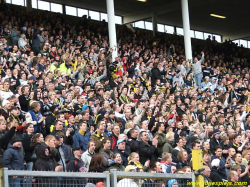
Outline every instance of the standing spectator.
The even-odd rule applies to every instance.
[[[120,128],[119,124],[115,124],[112,128],[112,134],[110,135],[111,143],[111,148],[113,151],[115,147],[116,147],[119,134],[120,134]]]
[[[95,154],[95,150],[96,146],[95,147],[95,142],[90,140],[87,147],[87,150],[82,154],[81,159],[82,159],[84,163],[84,167],[88,170],[87,171],[89,170],[89,166],[93,155]]]
[[[20,137],[16,136],[15,136],[11,139],[9,148],[4,152],[3,157],[3,167],[5,167],[9,169],[10,170],[24,170],[24,158],[22,150],[22,140]],[[18,187],[22,185],[23,181],[24,181],[22,177],[19,177],[13,176],[9,178],[9,181],[10,187]]]
[[[209,142],[210,144],[210,149],[213,154],[215,153],[215,149],[216,147],[221,145],[220,134],[221,132],[217,129],[216,128],[213,132],[213,138],[209,140],[211,141]]]
[[[45,29],[41,27],[39,28],[34,32],[33,37],[32,43],[35,54],[36,55],[39,53],[40,49],[40,41],[39,37],[41,33],[41,32]]]
[[[18,44],[18,40],[20,36],[20,31],[18,31],[18,26],[17,25],[13,25],[13,29],[11,31],[12,44],[13,46]]]
[[[111,161],[114,154],[111,149],[111,143],[110,139],[106,138],[102,141],[103,145],[103,148],[100,153],[102,156],[102,164],[107,170],[109,166],[109,164],[110,160]]]
[[[104,134],[104,131],[105,127],[100,123],[102,122],[99,122],[97,128],[97,130],[91,135],[90,140],[95,142],[96,149],[95,150],[96,153],[99,153],[102,147],[102,140],[103,142],[104,138],[108,137]]]
[[[202,73],[201,64],[204,60],[204,53],[202,50],[201,54],[202,54],[201,60],[200,58],[199,62],[197,57],[195,57],[193,63],[194,61],[193,66],[194,78],[196,83],[196,87],[197,85],[200,89],[201,87]]]
[[[36,126],[34,128],[34,133],[44,133],[45,131],[45,125],[43,123],[46,118],[47,117],[42,116],[41,111],[40,113],[41,106],[40,102],[33,102],[30,107],[32,109],[28,111],[25,116],[27,123],[31,123]]]
[[[161,154],[157,147],[158,147],[158,143],[157,136],[155,137],[154,138],[152,142],[149,141],[149,137],[147,132],[144,131],[140,133],[140,137],[141,139],[139,149],[139,154],[141,161],[142,164],[144,165],[147,160],[150,160],[150,166],[156,161]]]
[[[82,151],[85,152],[87,150],[87,146],[90,139],[91,134],[92,133],[88,132],[87,124],[86,121],[85,121],[78,123],[79,131],[76,133],[75,133],[73,137],[74,143],[72,146],[73,147],[79,146],[82,147]]]

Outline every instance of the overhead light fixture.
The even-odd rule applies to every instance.
[[[215,14],[211,14],[209,15],[217,18],[225,19],[227,17]]]
[[[136,1],[143,2],[147,2],[147,0],[138,0]]]

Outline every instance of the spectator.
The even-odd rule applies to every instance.
[[[90,139],[91,134],[92,133],[88,132],[87,123],[85,121],[78,123],[79,130],[78,132],[74,134],[73,138],[74,142],[73,147],[79,146],[82,147],[82,151],[85,152],[87,150],[87,146]]]
[[[147,160],[144,165],[144,167],[140,162],[139,154],[135,152],[132,152],[128,158],[128,165],[134,165],[139,169],[141,169],[146,172],[148,170],[150,162],[150,160]]]
[[[110,171],[112,169],[116,169],[118,171],[125,171],[125,168],[122,163],[122,159],[120,154],[119,153],[115,153],[113,156],[112,162],[111,160],[109,164],[110,165],[109,170]]]
[[[103,125],[99,122],[98,127],[97,125],[97,130],[91,135],[90,140],[95,142],[96,147],[95,152],[98,153],[100,152],[102,146],[102,142],[104,138],[106,138],[104,133],[104,129],[105,129]]]
[[[97,172],[101,173],[105,171],[105,169],[102,165],[102,155],[99,153],[93,155],[89,166],[89,170],[87,171],[92,172]]]
[[[128,153],[125,149],[126,145],[126,141],[125,143],[126,140],[122,139],[120,139],[117,141],[117,145],[113,151],[114,153],[118,153],[120,154],[122,158],[122,162],[123,166],[127,166],[128,165],[128,161],[129,151]]]
[[[3,157],[3,167],[5,167],[9,169],[10,170],[24,170],[24,157],[21,149],[22,145],[22,140],[21,138],[17,136],[13,136],[11,139],[9,148],[4,152]],[[21,177],[14,177],[14,176],[11,178],[9,178],[9,182],[10,186],[14,187],[21,186],[24,181],[25,180]]]
[[[111,143],[110,139],[106,138],[102,141],[103,145],[103,148],[100,153],[102,156],[102,165],[106,168],[104,169],[108,169],[109,165],[109,163],[112,159],[114,154],[111,150]]]
[[[87,147],[87,150],[82,154],[81,159],[82,159],[84,163],[84,167],[88,170],[87,171],[89,170],[89,166],[92,158],[95,153],[96,145],[95,147],[95,142],[90,140]]]
[[[158,143],[157,137],[154,138],[152,142],[149,141],[149,137],[147,132],[143,131],[140,133],[140,137],[142,140],[140,141],[139,150],[139,154],[141,162],[141,164],[143,164],[144,165],[147,160],[150,160],[150,166],[154,163],[161,154],[161,152],[157,149]]]
[[[167,173],[167,169],[172,163],[172,154],[171,153],[163,152],[162,155],[161,166],[162,164],[162,171],[163,173]]]
[[[204,53],[203,51],[201,52],[202,56],[201,58],[198,62],[198,58],[196,56],[193,61],[194,62],[193,66],[194,78],[196,83],[196,87],[197,86],[201,88],[202,73],[201,64],[204,60]]]

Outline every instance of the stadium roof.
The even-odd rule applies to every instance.
[[[243,0],[239,1],[233,0],[189,0],[190,25],[192,30],[199,30],[222,35],[225,39],[229,38],[232,40],[241,38],[250,39],[250,31],[249,33],[250,26],[249,21],[250,13],[249,9],[250,5],[250,0]],[[175,26],[182,27],[182,23],[181,0],[147,0],[147,2],[142,2],[135,0],[114,0],[115,8],[115,14],[118,15],[123,16],[123,23],[132,23],[141,20],[148,20],[152,21],[152,15],[153,13],[157,15],[157,22]],[[107,12],[106,7],[106,0],[92,0],[94,1],[86,0],[46,0],[51,2],[55,2],[76,7],[94,10],[103,12]],[[227,19],[216,18],[209,15],[214,14],[225,16]]]

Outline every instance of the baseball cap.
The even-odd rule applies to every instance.
[[[126,142],[126,140],[124,139],[120,139],[117,141],[117,146],[119,143]]]
[[[214,159],[213,161],[212,159],[211,166],[214,167],[219,167],[220,163],[220,160],[218,159]]]

